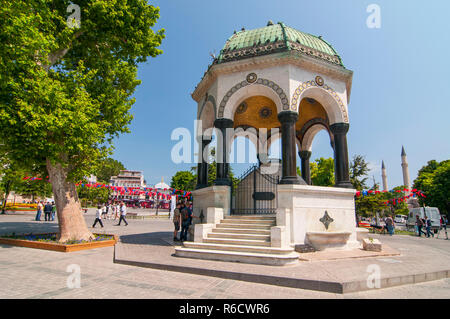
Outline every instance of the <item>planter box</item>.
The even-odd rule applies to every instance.
[[[368,238],[364,238],[362,241],[363,245],[363,249],[369,251],[375,251],[379,252],[382,251],[382,246],[381,242],[377,239],[372,239],[372,241],[371,242]]]
[[[73,244],[66,245],[66,244],[53,243],[33,241],[18,239],[0,238],[0,244],[4,244],[16,246],[32,248],[48,250],[63,252],[70,252],[84,250],[113,246],[117,243],[118,239],[117,235],[105,234],[94,234],[97,235],[103,235],[112,236],[115,238],[111,240],[95,241],[87,243]],[[46,234],[34,234],[37,235],[48,235]]]

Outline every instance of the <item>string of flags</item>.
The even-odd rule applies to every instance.
[[[406,189],[400,190],[388,190],[390,191],[385,190],[381,191],[375,190],[369,190],[357,191],[355,195],[356,197],[372,195],[383,193],[400,193],[404,192],[409,194],[402,197],[396,198],[391,199],[383,202],[386,206],[390,204],[395,205],[399,203],[404,202],[409,198],[421,197],[426,198],[426,196],[422,191],[415,189],[411,189],[411,190],[404,188]]]
[[[167,188],[161,189],[149,187],[135,187],[115,186],[99,183],[84,183],[80,182],[75,184],[78,186],[92,188],[105,188],[110,189],[122,195],[140,195],[144,194],[147,196],[156,196],[159,198],[170,200],[174,196],[180,196],[184,198],[191,197],[191,192],[173,188]],[[26,176],[21,179],[24,180],[28,180],[32,181],[39,180],[43,180],[43,178]],[[47,177],[46,177],[48,182],[48,175]]]
[[[43,180],[43,178],[37,177],[26,176],[21,179],[23,180],[28,180],[32,181],[37,180]],[[48,175],[46,178],[48,182]]]
[[[77,186],[95,188],[107,188],[112,190],[123,195],[127,194],[128,195],[140,195],[144,194],[147,196],[157,196],[163,199],[167,199],[169,200],[175,195],[183,197],[190,197],[192,192],[172,188],[168,188],[160,189],[148,187],[132,187],[118,186],[114,186],[98,183],[93,184],[87,183],[85,184],[80,182],[75,185]],[[166,192],[164,193],[160,191]]]

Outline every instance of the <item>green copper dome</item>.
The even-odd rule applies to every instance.
[[[289,27],[280,22],[275,25],[270,20],[266,27],[250,30],[242,30],[233,34],[228,40],[218,56],[213,63],[216,64],[243,59],[263,55],[292,50],[296,51],[302,54],[308,55],[337,65],[344,66],[340,57],[331,45],[321,38]]]

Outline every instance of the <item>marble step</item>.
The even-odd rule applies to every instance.
[[[282,255],[277,254],[253,253],[248,252],[226,251],[181,247],[177,247],[175,250],[175,255],[179,257],[185,257],[189,258],[213,260],[219,261],[236,262],[277,266],[292,265],[298,263],[299,258],[298,253],[292,252]]]
[[[257,246],[271,247],[271,242],[266,240],[254,240],[244,239],[224,238],[206,238],[201,242],[206,243],[214,243],[219,244],[234,245]]]
[[[276,220],[276,216],[270,215],[229,215],[225,216],[225,219],[251,219],[268,220]]]
[[[268,254],[281,254],[279,255],[288,254],[295,251],[293,248],[283,248],[271,247],[255,246],[230,244],[208,243],[201,243],[197,242],[185,241],[183,243],[183,247],[197,249],[203,249],[214,250],[227,251],[246,252]]]
[[[269,230],[263,229],[257,229],[237,228],[228,228],[222,227],[220,228],[213,228],[212,231],[214,233],[221,233],[240,234],[254,234],[269,235],[270,237],[270,228]]]
[[[274,220],[270,220],[252,219],[223,219],[219,222],[222,224],[254,224],[269,225],[274,226],[276,225],[276,221]]]
[[[269,230],[270,232],[270,228],[274,226],[273,225],[255,224],[225,224],[221,223],[215,226],[218,228],[232,228],[251,229],[256,229]]]
[[[270,240],[270,233],[266,234],[257,234],[237,233],[229,233],[215,232],[211,232],[213,233],[208,233],[207,236],[209,238],[219,238],[240,239],[261,240],[271,241]]]

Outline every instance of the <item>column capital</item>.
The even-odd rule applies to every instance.
[[[311,151],[306,150],[302,150],[298,152],[299,155],[301,159],[309,159],[312,153]]]
[[[222,129],[231,128],[235,125],[234,124],[233,120],[226,118],[219,118],[214,121],[214,126],[217,128]]]
[[[279,113],[278,114],[278,120],[279,120],[281,124],[294,123],[296,122],[298,118],[298,114],[297,112],[289,111],[283,111]]]
[[[203,143],[203,145],[208,145],[212,140],[212,136],[199,135],[197,136],[196,137],[197,141],[199,144]]]
[[[348,132],[349,128],[349,124],[347,123],[335,123],[331,125],[330,124],[330,129],[333,134],[345,134]]]
[[[263,164],[267,164],[269,161],[269,157],[267,153],[258,153],[257,156],[258,161]]]

